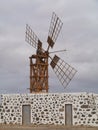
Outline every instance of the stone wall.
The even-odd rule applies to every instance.
[[[34,124],[50,124],[61,125],[65,125],[65,119],[66,121],[65,112],[65,104],[72,104],[72,124],[75,125],[81,125],[94,126],[98,126],[98,94],[86,93],[43,93],[40,94],[5,94],[1,96],[2,102],[0,108],[0,123],[9,124],[22,124],[22,106],[25,105],[30,105],[31,107],[31,123]]]

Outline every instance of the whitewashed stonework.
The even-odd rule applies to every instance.
[[[2,94],[1,97],[0,116],[0,123],[9,124],[18,124],[22,125],[22,106],[25,105],[30,105],[31,107],[31,124],[38,124],[36,125],[45,124],[64,125],[65,125],[65,104],[72,104],[72,125],[81,125],[94,126],[98,126],[98,94],[88,93],[43,93],[39,94]]]

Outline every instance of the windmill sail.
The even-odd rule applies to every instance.
[[[67,63],[65,62],[57,56],[55,55],[50,64],[52,68],[57,76],[59,80],[64,87],[65,89],[67,86],[74,76],[76,72],[76,70]]]
[[[26,42],[27,42],[36,49],[37,49],[38,45],[38,43],[42,43],[41,42],[36,35],[32,30],[28,24],[26,24],[26,33],[25,38]]]
[[[49,47],[50,45],[52,49],[54,45],[58,36],[63,24],[59,18],[60,17],[56,17],[58,16],[53,12],[53,13],[50,25],[48,36],[47,43],[48,41]]]

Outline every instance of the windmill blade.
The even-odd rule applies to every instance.
[[[72,79],[77,71],[67,63],[66,63],[61,59],[59,57],[55,55],[50,64],[52,68],[57,76],[59,80],[64,87],[65,89],[69,83]]]
[[[57,15],[53,12],[51,21],[49,30],[47,42],[48,42],[49,46],[51,46],[52,49],[56,41],[58,36],[63,24]]]
[[[37,49],[39,43],[40,45],[41,43],[41,42],[36,35],[32,30],[28,24],[26,24],[26,31],[25,35],[26,33],[25,38],[26,42],[27,42],[36,49]]]

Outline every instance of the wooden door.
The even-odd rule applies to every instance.
[[[72,125],[72,104],[65,104],[65,125]]]
[[[30,105],[23,105],[22,108],[22,124],[24,124],[29,125],[31,122],[31,109]]]

